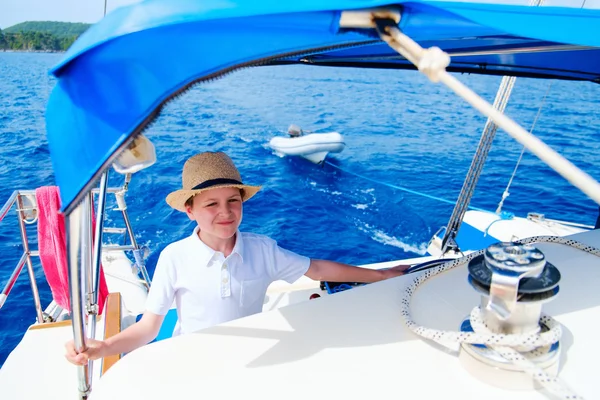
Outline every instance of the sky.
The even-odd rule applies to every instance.
[[[104,7],[104,0],[0,0],[0,29],[9,27],[18,23],[29,21],[51,21],[97,23],[103,17]],[[556,5],[576,7],[581,7],[584,3],[586,8],[600,8],[600,0],[545,0],[545,5]],[[107,13],[121,6],[138,2],[142,0],[107,0]],[[530,0],[478,0],[478,2],[521,4],[528,4]]]
[[[29,21],[53,21],[94,23],[102,19],[104,11],[104,0],[0,0],[0,30],[22,22]],[[141,0],[107,0],[107,13],[121,6],[138,2]]]

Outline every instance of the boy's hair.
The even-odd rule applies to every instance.
[[[193,202],[194,196],[191,196],[185,203],[185,207],[190,207],[190,209],[193,205]],[[243,198],[244,196],[244,189],[239,189],[241,197]]]

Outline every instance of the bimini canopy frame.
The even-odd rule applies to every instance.
[[[379,7],[396,10],[401,15],[400,30],[426,47],[432,45],[461,54],[447,66],[449,71],[580,80],[600,82],[600,10],[438,2],[400,2],[357,0],[313,0],[288,4],[274,0],[240,0],[224,3],[217,0],[151,0],[117,10],[89,29],[68,51],[63,61],[52,70],[58,82],[50,97],[47,112],[47,133],[56,181],[60,189],[63,210],[68,216],[122,149],[157,117],[163,105],[196,83],[213,79],[241,67],[308,62],[312,65],[346,65],[358,67],[410,68],[409,63],[383,42],[373,28],[340,27],[341,11]]]

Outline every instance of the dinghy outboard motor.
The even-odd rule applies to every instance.
[[[292,124],[288,127],[288,134],[292,137],[299,137],[303,135],[303,131],[302,130],[298,125]]]
[[[471,260],[468,266],[469,282],[474,289],[481,294],[480,315],[482,324],[477,328],[468,317],[460,327],[463,332],[485,330],[493,334],[508,334],[519,335],[524,338],[528,335],[546,332],[550,329],[542,318],[542,305],[555,297],[559,290],[560,273],[556,267],[546,261],[544,254],[532,245],[503,242],[489,246],[483,254]],[[470,344],[462,343],[461,360],[470,372],[489,383],[498,386],[519,389],[528,389],[537,387],[529,375],[523,372],[523,368],[511,361],[492,348],[482,344]],[[558,372],[560,346],[558,341],[550,345],[540,347],[524,341],[513,348],[538,367],[554,377]]]

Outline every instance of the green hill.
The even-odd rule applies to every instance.
[[[90,24],[43,21],[28,21],[10,27],[0,31],[0,50],[29,51],[64,51],[84,32],[89,28]]]
[[[59,38],[75,36],[79,36],[89,28],[91,24],[45,21],[28,21],[3,29],[4,34],[5,33],[34,32],[47,33],[54,35]]]

